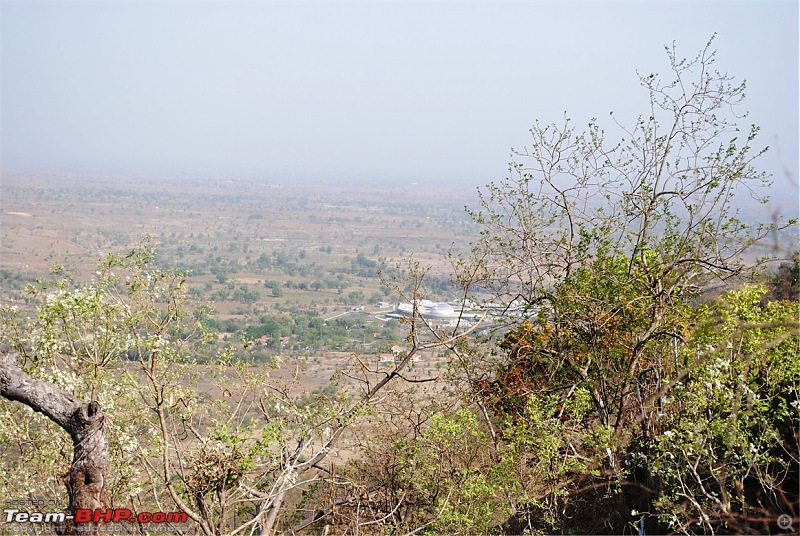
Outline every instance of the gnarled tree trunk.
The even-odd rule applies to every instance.
[[[78,509],[107,509],[106,481],[109,459],[109,448],[104,429],[105,415],[96,401],[86,403],[50,383],[33,378],[17,365],[18,354],[0,355],[0,396],[9,400],[20,402],[45,415],[70,434],[73,442],[73,458],[69,473],[64,477],[69,496],[68,513],[74,516]],[[72,534],[77,533],[72,522],[68,522],[56,528],[59,534]],[[80,534],[96,532],[88,524],[82,524]]]

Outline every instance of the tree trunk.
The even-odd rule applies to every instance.
[[[69,497],[68,514],[75,516],[77,509],[107,509],[106,486],[106,477],[109,461],[109,448],[104,429],[105,416],[98,403],[94,401],[87,403],[74,397],[53,384],[33,378],[17,365],[18,354],[0,355],[0,396],[9,400],[20,402],[43,414],[69,433],[73,442],[73,458],[69,472],[64,479]],[[56,528],[58,534],[77,534],[73,522],[69,521]],[[82,523],[80,534],[97,533],[97,526]]]

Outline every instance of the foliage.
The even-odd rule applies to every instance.
[[[264,373],[251,371],[232,361],[232,349],[222,349],[213,365],[199,366],[198,359],[204,351],[213,352],[214,335],[203,328],[202,309],[191,311],[186,301],[183,274],[151,267],[154,253],[147,241],[126,255],[108,254],[89,284],[77,287],[69,276],[31,286],[29,291],[40,303],[34,318],[23,318],[10,309],[4,310],[3,339],[24,356],[28,374],[52,382],[83,399],[97,401],[106,413],[106,431],[111,445],[110,460],[111,474],[107,477],[109,497],[114,504],[125,504],[146,511],[166,502],[187,513],[202,533],[228,532],[231,505],[260,499],[249,492],[283,476],[278,454],[297,420],[291,402],[269,422],[257,427],[258,403],[267,411],[271,396],[263,396]],[[60,476],[69,462],[67,442],[46,418],[19,405],[2,404],[2,443],[8,457],[17,461],[19,471],[5,480],[6,496],[13,496],[21,481],[30,481],[29,492],[49,498],[61,496]],[[227,397],[208,398],[208,391],[227,393]],[[300,422],[307,435],[314,423]],[[323,408],[315,408],[314,415],[324,413]]]
[[[504,494],[520,491],[509,478],[513,473],[508,466],[508,460],[497,464],[488,436],[478,425],[476,416],[472,412],[462,409],[451,417],[440,413],[432,415],[429,428],[410,443],[399,441],[394,444],[394,448],[399,451],[398,471],[402,480],[401,488],[407,501],[422,506],[425,513],[416,523],[429,522],[431,533],[486,533],[493,527],[503,521],[511,512]]]
[[[391,372],[377,374],[358,360],[354,373],[363,389],[356,398],[333,382],[309,394],[300,389],[298,374],[284,381],[270,379],[268,366],[254,367],[237,359],[238,349],[220,344],[204,319],[204,310],[189,303],[183,273],[154,267],[154,252],[147,238],[126,255],[110,254],[102,260],[91,282],[79,286],[59,269],[53,281],[40,281],[29,290],[38,304],[35,317],[24,317],[14,308],[4,307],[1,325],[3,345],[21,352],[26,373],[53,383],[75,396],[98,403],[105,416],[103,425],[110,442],[110,473],[103,478],[111,503],[142,511],[161,511],[169,505],[186,514],[192,523],[181,529],[191,533],[234,534],[250,530],[274,531],[279,527],[291,528],[322,482],[337,482],[337,472],[321,465],[348,427],[380,400],[376,395],[401,373],[419,349],[415,344]],[[18,471],[4,475],[0,484],[10,497],[24,484],[33,496],[54,500],[63,495],[61,476],[69,465],[70,445],[52,422],[18,403],[0,404],[0,448]],[[308,329],[322,330],[322,320],[308,317]]]
[[[125,462],[137,454],[146,457],[153,455],[151,438],[157,435],[146,406],[140,403],[138,372],[129,364],[137,359],[154,379],[166,385],[175,380],[170,371],[158,366],[163,355],[180,362],[182,343],[202,339],[202,334],[193,333],[192,321],[168,297],[181,298],[182,276],[157,270],[145,271],[140,268],[153,260],[152,251],[145,246],[124,257],[111,254],[102,262],[91,283],[76,287],[70,277],[63,277],[29,286],[28,291],[40,304],[35,317],[22,318],[12,307],[3,311],[2,334],[4,341],[22,354],[26,371],[34,377],[53,383],[80,398],[98,401],[108,415],[126,415],[125,419],[109,419],[105,427],[110,443],[113,472],[110,476],[109,496],[112,501],[124,499],[135,505],[147,494],[148,477],[143,467]],[[56,497],[61,491],[59,481],[67,462],[67,441],[49,420],[21,406],[4,404],[2,439],[10,457],[20,459],[20,473],[31,471],[31,492],[39,491],[47,497]],[[10,494],[17,484],[9,480],[7,489]]]
[[[559,486],[539,492],[554,501],[562,489],[569,490],[561,512],[573,512],[586,493],[600,489],[624,499],[614,502],[595,501],[595,519],[606,520],[603,529],[575,518],[572,524],[555,530],[630,531],[630,510],[665,513],[676,481],[662,481],[647,460],[650,449],[669,450],[659,439],[670,419],[693,428],[699,421],[664,406],[679,378],[702,384],[712,356],[696,352],[694,339],[721,319],[707,317],[703,291],[712,285],[738,284],[752,272],[747,254],[754,243],[795,221],[749,226],[739,218],[730,201],[743,191],[754,195],[770,181],[753,163],[765,151],[752,148],[758,129],[753,125],[742,134],[737,124],[745,87],[712,68],[716,57],[709,45],[692,60],[679,60],[674,48],[667,49],[672,79],[665,81],[653,74],[639,77],[650,98],[650,109],[628,129],[617,122],[623,137],[611,144],[595,119],[584,133],[577,133],[567,119],[563,125],[533,125],[531,146],[514,154],[510,177],[481,191],[480,208],[469,212],[482,230],[470,256],[456,261],[457,278],[467,294],[505,305],[507,329],[499,345],[499,363],[483,359],[488,352],[460,352],[456,363],[472,387],[477,407],[486,413],[502,441],[548,422],[544,435],[556,437],[560,458],[575,464],[576,471],[553,471]],[[766,360],[773,343],[786,335],[774,331],[748,349],[737,347],[728,359],[757,354]],[[719,505],[697,499],[691,490],[695,516],[720,519]],[[706,406],[710,426],[720,427],[730,413],[721,402]],[[762,379],[772,392],[785,391],[787,377]],[[742,398],[733,381],[723,396],[728,402]],[[676,510],[672,528],[690,530]],[[646,518],[649,531],[666,529],[653,518]],[[718,430],[712,429],[707,436],[695,431],[713,444]],[[780,443],[794,458],[793,442]],[[776,427],[789,416],[785,413],[768,426]],[[539,412],[530,414],[531,403]]]
[[[738,532],[754,530],[765,533],[777,517],[797,503],[800,409],[798,390],[800,383],[800,335],[797,330],[800,307],[796,302],[769,302],[764,308],[758,305],[764,293],[764,287],[749,287],[726,294],[716,303],[703,307],[704,319],[696,328],[680,357],[690,369],[676,381],[664,399],[661,434],[653,438],[649,464],[664,490],[654,506],[673,531]]]

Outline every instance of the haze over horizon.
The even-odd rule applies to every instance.
[[[798,150],[798,2],[659,2],[405,3],[25,2],[4,1],[0,6],[2,42],[2,171],[30,167],[248,174],[278,181],[304,180],[398,182],[476,186],[505,177],[511,147],[522,149],[529,141],[528,129],[537,120],[547,124],[570,116],[579,131],[594,116],[616,138],[609,112],[627,125],[646,110],[647,94],[639,85],[636,72],[669,74],[664,45],[675,43],[680,56],[693,57],[716,32],[717,69],[747,83],[745,127],[752,123],[762,126],[757,146],[772,146],[758,165],[776,177],[775,196],[785,202],[797,201]]]

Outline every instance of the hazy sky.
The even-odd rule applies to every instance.
[[[625,120],[646,112],[647,97],[638,84],[636,72],[668,72],[663,45],[676,42],[680,54],[693,57],[716,31],[717,68],[748,81],[749,120],[762,126],[761,143],[775,148],[761,163],[770,172],[798,177],[798,1],[780,1],[439,3],[115,2],[2,2],[2,168],[30,165],[201,172],[254,173],[277,181],[304,178],[440,181],[477,185],[505,176],[511,148],[526,145],[533,120],[559,121],[565,111],[581,127],[594,115],[609,125],[608,111]]]

